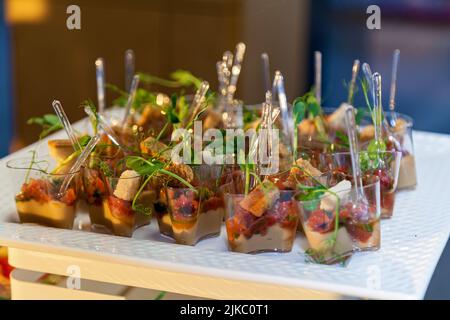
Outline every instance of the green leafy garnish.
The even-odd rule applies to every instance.
[[[184,70],[176,70],[170,74],[171,80],[164,79],[159,77],[144,73],[140,72],[139,74],[141,82],[148,84],[156,84],[165,87],[172,88],[189,87],[194,86],[198,89],[200,87],[202,80],[196,77],[188,71]]]
[[[132,208],[136,211],[148,215],[152,212],[146,207],[142,205],[137,202],[146,185],[148,184],[151,179],[157,175],[164,175],[169,176],[179,181],[187,187],[197,193],[197,190],[187,181],[183,178],[169,171],[164,169],[166,164],[159,160],[155,158],[146,159],[142,157],[138,156],[129,156],[125,158],[126,166],[131,169],[137,172],[144,180],[139,189],[132,202]]]
[[[99,119],[98,116],[97,109],[93,101],[89,99],[87,100],[85,100],[81,105],[90,109],[93,115],[89,119],[91,123],[94,133],[95,134],[97,134],[98,130]]]
[[[44,138],[50,134],[63,128],[63,126],[59,119],[56,115],[52,114],[45,114],[44,116],[40,117],[36,117],[30,118],[27,122],[27,124],[36,124],[41,126],[42,127],[42,131],[39,136],[39,140]]]
[[[142,112],[145,106],[150,105],[157,105],[157,94],[151,92],[143,88],[138,88],[136,92],[135,98],[132,105],[132,109],[137,111]],[[107,88],[121,95],[113,101],[113,104],[121,107],[125,107],[128,100],[129,93],[124,91],[120,89],[116,86],[111,84],[106,84],[106,88]]]

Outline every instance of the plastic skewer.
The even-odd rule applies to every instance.
[[[370,67],[369,64],[365,63],[363,63],[362,68],[362,70],[368,85],[368,88],[369,94],[372,100],[373,105],[374,104],[373,87],[373,81],[372,77],[373,75]]]
[[[360,65],[360,61],[359,60],[355,60],[352,67],[352,74],[351,81],[349,85],[349,89],[348,98],[347,100],[348,104],[352,105],[354,93],[355,86],[356,84],[356,80],[359,70]]]
[[[81,167],[95,147],[99,141],[101,137],[97,134],[91,138],[89,142],[83,150],[79,156],[76,161],[70,169],[68,175],[66,175],[61,186],[59,191],[59,195],[60,197],[64,195],[70,183]]]
[[[128,49],[125,53],[125,88],[127,92],[131,92],[130,91],[132,85],[133,77],[135,73],[135,57],[134,52],[132,49]]]
[[[396,49],[393,54],[393,59],[392,72],[391,79],[390,94],[389,105],[389,109],[392,113],[392,116],[390,125],[395,128],[396,122],[396,116],[394,112],[395,110],[395,98],[396,94],[397,78],[397,73],[398,65],[400,57],[400,50]]]
[[[352,165],[354,184],[356,191],[357,202],[367,203],[362,187],[362,183],[360,166],[359,157],[359,150],[358,141],[356,135],[356,129],[355,112],[353,107],[349,104],[345,104],[345,117],[349,142]]]
[[[266,92],[271,90],[270,77],[270,68],[269,57],[267,53],[262,53],[261,56],[263,68],[264,83],[265,87],[265,92]]]
[[[228,102],[233,102],[235,91],[236,93],[238,79],[241,71],[242,65],[243,60],[246,48],[245,44],[243,43],[238,43],[236,47],[236,51],[234,56],[233,65],[231,69],[231,73],[230,82],[228,86],[227,95],[228,93]]]
[[[378,73],[374,73],[372,77],[373,81],[374,103],[375,124],[374,122],[375,130],[375,139],[378,143],[382,137],[381,135],[382,117],[382,96],[381,75]]]
[[[70,141],[75,151],[80,150],[81,150],[81,146],[70,122],[59,100],[53,100],[52,105],[56,114],[58,117],[63,126]]]
[[[321,99],[322,79],[322,55],[320,51],[315,51],[314,58],[315,56],[315,93],[316,99],[319,105],[321,105]]]
[[[109,125],[103,115],[99,114],[96,116],[90,108],[86,106],[84,109],[85,113],[91,118],[96,118],[97,116],[99,126],[105,133],[113,143],[117,146],[122,149],[124,149],[123,145],[121,144],[120,139],[115,133],[114,131]]]
[[[278,95],[279,104],[281,113],[283,132],[285,136],[288,140],[289,149],[291,148],[293,135],[292,131],[293,125],[291,120],[292,120],[289,114],[287,101],[284,84],[284,79],[280,71],[277,70],[275,73],[275,78],[274,82],[276,83],[276,88]]]
[[[200,110],[200,109],[202,105],[205,101],[205,97],[207,92],[209,88],[209,84],[207,81],[203,81],[200,86],[195,95],[191,105],[190,109],[193,110],[188,122],[191,122],[195,117]]]
[[[105,79],[104,66],[104,62],[103,58],[99,58],[95,61],[96,73],[97,91],[98,107],[98,111],[99,113],[103,113],[105,109],[106,104],[105,99]]]
[[[134,101],[136,93],[139,83],[139,75],[134,75],[130,89],[128,98],[122,122],[122,128],[125,128],[127,124],[129,116],[131,112],[132,105]]]

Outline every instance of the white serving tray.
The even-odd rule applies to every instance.
[[[393,219],[382,221],[382,248],[376,252],[355,254],[346,267],[314,265],[305,262],[304,250],[305,240],[298,235],[292,252],[283,254],[268,253],[251,255],[228,252],[224,229],[220,237],[206,240],[193,247],[177,245],[159,235],[155,221],[152,225],[137,230],[132,239],[77,230],[64,230],[17,223],[13,193],[10,189],[5,164],[8,159],[23,156],[37,145],[32,145],[0,160],[0,245],[43,253],[57,252],[67,257],[112,263],[121,266],[145,268],[153,270],[170,271],[171,279],[159,279],[158,284],[170,283],[171,290],[181,292],[195,292],[195,295],[209,297],[244,297],[262,296],[242,293],[236,295],[220,292],[221,288],[211,288],[185,281],[190,278],[227,284],[228,291],[231,283],[253,283],[268,288],[284,288],[288,290],[297,289],[325,292],[353,297],[384,299],[422,299],[450,233],[450,195],[448,184],[450,173],[450,136],[423,132],[414,132],[419,185],[415,190],[398,192]],[[65,137],[60,131],[52,137]],[[79,218],[79,226],[85,223],[84,218]]]

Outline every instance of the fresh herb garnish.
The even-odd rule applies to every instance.
[[[148,208],[144,206],[137,203],[138,200],[145,187],[149,182],[153,178],[157,175],[164,175],[169,176],[179,181],[187,187],[197,193],[197,190],[187,181],[183,178],[174,173],[169,171],[165,169],[166,164],[159,160],[155,158],[146,159],[142,157],[138,156],[129,156],[125,158],[126,166],[131,169],[137,172],[144,180],[139,189],[132,202],[132,208],[136,211],[147,215],[151,213]]]
[[[63,128],[63,126],[59,119],[56,115],[52,114],[45,114],[44,116],[40,117],[36,117],[30,118],[27,122],[27,124],[36,124],[41,126],[42,127],[42,131],[39,136],[39,140],[44,138],[50,134]]]
[[[148,84],[154,84],[159,85],[164,87],[173,88],[190,87],[194,86],[198,89],[200,87],[202,80],[198,78],[188,71],[184,70],[177,70],[172,72],[170,76],[171,80],[164,79],[159,77],[144,73],[140,72],[139,75],[142,82]]]

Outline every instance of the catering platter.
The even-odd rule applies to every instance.
[[[223,229],[221,236],[205,240],[192,247],[176,244],[159,234],[155,220],[148,226],[139,229],[129,238],[83,231],[88,227],[82,217],[75,224],[74,231],[18,223],[10,181],[6,172],[5,164],[10,159],[25,155],[37,145],[32,145],[2,159],[0,165],[0,245],[43,252],[64,252],[65,256],[80,257],[101,261],[106,259],[113,263],[175,271],[186,275],[270,284],[277,286],[330,292],[353,297],[383,299],[422,299],[450,233],[450,201],[447,178],[450,174],[450,136],[432,133],[415,131],[414,136],[419,186],[412,190],[398,192],[393,218],[382,221],[382,232],[381,249],[375,252],[359,253],[353,256],[346,266],[336,265],[329,266],[307,263],[304,252],[304,239],[297,235],[293,250],[289,253],[262,253],[253,255],[229,252],[226,243],[226,233]],[[58,132],[48,138],[64,137],[63,132]],[[80,128],[84,122],[79,122],[73,125]],[[45,146],[47,140],[42,140],[41,145]]]

